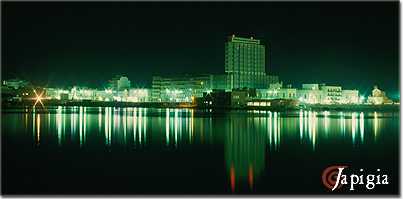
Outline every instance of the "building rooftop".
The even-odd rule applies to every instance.
[[[252,37],[248,38],[240,37],[234,36],[236,35],[233,35],[229,37],[229,41],[232,42],[244,43],[255,44],[260,44],[260,40],[257,40]]]

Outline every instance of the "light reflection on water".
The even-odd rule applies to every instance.
[[[185,145],[223,143],[230,190],[235,191],[240,184],[247,185],[252,191],[262,172],[268,167],[267,156],[278,151],[287,144],[290,139],[297,139],[300,145],[309,147],[313,151],[317,150],[321,143],[334,139],[340,139],[348,142],[355,147],[359,147],[369,140],[377,142],[382,124],[382,120],[377,112],[370,113],[356,112],[334,112],[324,111],[320,112],[301,110],[291,114],[267,111],[253,111],[235,112],[226,114],[222,123],[216,122],[217,118],[211,115],[195,116],[195,109],[160,109],[134,108],[121,108],[107,107],[103,108],[73,107],[66,107],[58,106],[54,114],[44,114],[33,111],[31,115],[24,113],[24,127],[32,129],[35,147],[39,148],[47,141],[51,143],[51,139],[41,139],[45,127],[47,127],[46,137],[56,136],[57,146],[61,148],[68,145],[75,144],[82,148],[88,147],[95,142],[88,138],[102,138],[102,144],[109,150],[113,150],[113,146],[129,146],[134,150],[152,145],[162,146],[174,150]],[[47,121],[47,126],[43,123]]]

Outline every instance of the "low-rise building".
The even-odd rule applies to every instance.
[[[297,93],[297,97],[300,102],[310,104],[320,104],[322,101],[322,91],[320,90],[312,90],[298,89],[296,93]]]
[[[248,91],[246,90],[233,90],[231,93],[231,106],[234,107],[244,107],[248,104],[247,103],[249,97],[248,96]]]
[[[372,91],[372,95],[368,97],[368,103],[377,105],[384,104],[390,104],[394,102],[387,97],[385,92],[381,90],[376,86],[374,86],[374,89]]]
[[[289,87],[287,88],[281,88],[278,93],[279,99],[297,99],[297,90],[298,89]]]
[[[84,87],[79,87],[75,86],[71,89],[70,93],[73,100],[95,100],[96,98],[96,91],[97,90]]]
[[[61,100],[62,98],[62,94],[64,100],[68,100],[69,99],[64,99],[67,97],[63,94],[65,94],[69,95],[69,90],[56,88],[45,88],[46,92],[46,97],[49,99],[54,99]]]
[[[203,92],[210,92],[212,89],[212,75],[186,75],[182,76],[176,76],[168,77],[154,76],[152,83],[152,100],[158,102],[192,102],[193,97],[203,97]]]
[[[224,90],[214,90],[211,92],[205,92],[202,97],[197,97],[195,98],[195,102],[199,108],[200,107],[205,108],[222,107],[226,108],[231,106],[231,92],[228,92]]]
[[[19,89],[25,87],[27,87],[30,83],[28,81],[19,79],[17,78],[13,79],[5,80],[3,82],[3,86],[5,86],[9,88],[15,89]]]
[[[289,85],[285,88],[284,89],[281,81],[280,83],[276,83],[270,84],[268,89],[256,89],[258,99],[297,99],[297,89],[291,87],[291,85]]]
[[[130,89],[129,92],[127,99],[127,101],[132,102],[146,102],[150,101],[150,93],[151,95],[150,89],[146,89],[142,88],[144,89]]]
[[[342,87],[340,86],[331,86],[323,85],[319,88],[322,92],[321,103],[324,104],[340,104],[342,100]]]
[[[298,89],[296,92],[298,100],[303,103],[314,104],[320,104],[322,101],[322,92],[319,88],[319,84],[302,84],[302,89]]]
[[[300,102],[310,104],[356,104],[360,103],[360,99],[358,90],[343,90],[341,86],[331,86],[323,84],[303,84],[301,89],[297,89],[296,94],[297,98]]]
[[[359,91],[357,90],[342,90],[342,94],[341,101],[342,104],[359,104],[360,102]]]

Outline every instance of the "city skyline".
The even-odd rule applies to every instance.
[[[2,195],[6,196],[122,196],[218,196],[291,196],[296,197],[350,195],[398,196],[400,183],[400,118],[401,114],[399,41],[400,2],[152,2],[27,2],[15,2],[2,0],[2,70],[1,93]]]
[[[320,83],[337,84],[357,89],[368,94],[375,84],[390,93],[398,92],[398,26],[394,11],[398,12],[394,3],[368,3],[364,4],[344,3],[315,3],[293,4],[268,2],[255,4],[239,3],[222,4],[218,3],[194,3],[186,2],[169,4],[159,3],[102,3],[96,4],[74,3],[50,3],[21,4],[8,2],[2,5],[4,13],[3,22],[3,78],[19,77],[38,83],[65,86],[72,85],[99,86],[116,74],[126,74],[134,87],[150,87],[152,75],[209,73],[216,74],[224,73],[224,45],[226,38],[232,34],[259,39],[266,45],[266,70],[269,75],[276,75],[286,84],[292,84],[295,88],[304,83]],[[151,10],[159,16],[144,15]],[[209,16],[203,13],[209,8]],[[337,10],[343,9],[343,17]],[[234,14],[242,12],[246,14],[241,16]],[[219,17],[226,12],[228,16]],[[105,17],[103,13],[111,13]],[[144,19],[140,16],[149,16]]]

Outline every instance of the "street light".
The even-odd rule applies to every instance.
[[[43,97],[42,99],[42,95],[44,94],[44,91],[41,92],[40,95],[38,95],[35,89],[33,90],[35,95],[37,96],[34,98],[36,101],[34,105],[34,108],[38,102],[42,105],[43,108],[44,106],[44,105],[42,101]]]

